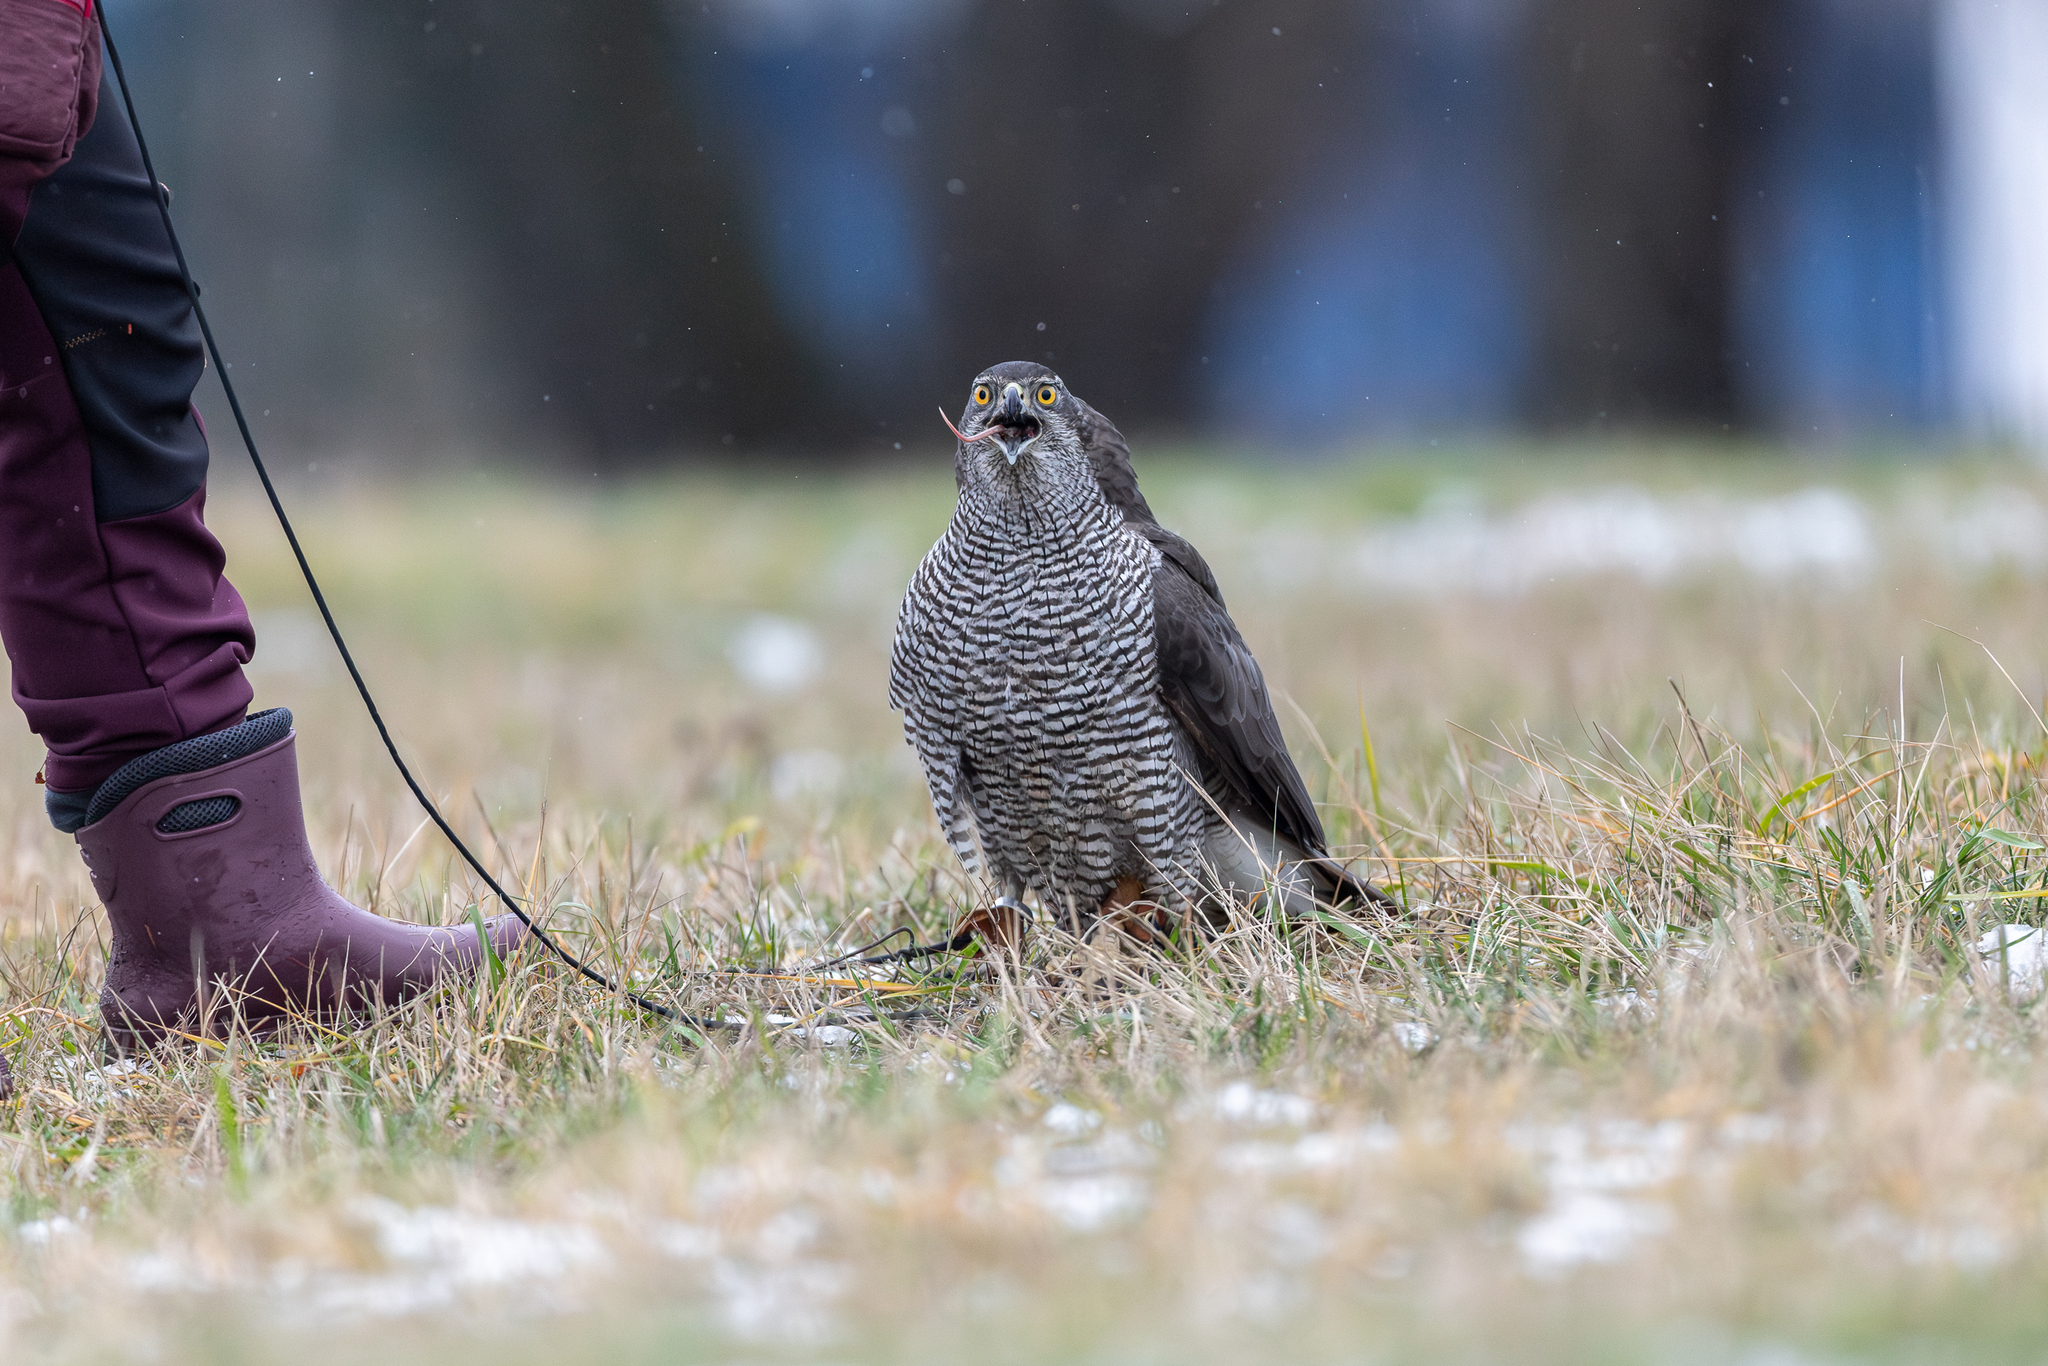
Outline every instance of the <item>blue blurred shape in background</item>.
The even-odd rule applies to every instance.
[[[200,270],[293,432],[305,444],[374,444],[368,421],[622,464],[710,449],[829,456],[929,437],[931,400],[950,395],[996,337],[1040,348],[1129,429],[1248,435],[1304,449],[1460,431],[1657,426],[1835,442],[1956,431],[2048,450],[2048,0],[1252,0],[621,0],[582,8],[535,0],[457,7],[420,0],[110,0]]]
[[[1746,408],[1775,428],[1825,437],[1926,426],[1945,415],[1937,202],[1937,113],[1930,15],[1922,4],[1880,0],[1800,0],[1778,16],[1785,31],[1753,117],[1761,127],[1756,159],[1731,196],[1737,243],[1733,306],[1737,388]]]
[[[1528,316],[1518,261],[1526,258],[1530,226],[1516,162],[1518,83],[1512,57],[1522,24],[1520,4],[1475,5],[1403,0],[1373,10],[1371,109],[1360,109],[1357,135],[1335,140],[1336,154],[1285,200],[1264,206],[1267,230],[1216,289],[1205,346],[1218,418],[1225,426],[1298,441],[1501,425],[1513,418],[1529,360]]]
[[[839,373],[848,357],[858,357],[861,384],[901,374],[929,351],[931,310],[927,236],[907,191],[900,145],[920,137],[919,121],[909,108],[901,49],[940,22],[949,6],[929,0],[795,0],[737,8],[723,25],[724,42],[689,53],[684,85],[710,135],[740,167],[749,225],[773,298],[785,321],[829,375]]]

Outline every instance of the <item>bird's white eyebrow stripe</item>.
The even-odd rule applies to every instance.
[[[1050,384],[1064,391],[1064,382],[1056,373],[1040,377],[1037,383]],[[985,385],[994,385],[998,382],[992,374],[985,374],[973,380],[971,388]],[[1017,384],[1021,388],[1021,384],[1012,380],[1010,384]]]

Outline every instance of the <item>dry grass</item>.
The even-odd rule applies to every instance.
[[[1974,555],[1976,508],[2031,506],[2048,488],[2011,468],[1875,469],[1633,457],[1539,463],[1503,457],[1258,478],[1189,462],[1151,472],[1154,505],[1207,549],[1270,678],[1301,706],[1296,742],[1333,830],[1412,906],[1405,922],[1247,923],[1163,955],[1037,937],[1022,963],[971,958],[883,976],[729,971],[797,967],[902,925],[930,936],[968,899],[881,696],[894,596],[949,503],[943,474],[683,482],[591,495],[474,481],[303,498],[309,541],[408,746],[460,825],[568,939],[644,989],[749,1024],[703,1041],[650,1020],[535,960],[350,1030],[226,1044],[123,1073],[101,1068],[92,1018],[104,932],[74,854],[39,818],[25,736],[0,746],[19,795],[1,808],[6,1047],[23,1084],[0,1118],[12,1234],[0,1235],[0,1343],[51,1359],[578,1357],[748,1359],[2017,1359],[2033,1356],[2048,1258],[2048,1089],[2030,997],[1973,949],[1987,925],[2041,919],[2044,733],[2027,699],[2041,697],[2048,582],[2037,559]],[[1622,479],[1732,516],[1820,483],[1862,499],[1870,553],[1686,566],[1655,582],[1613,572],[1405,595],[1333,569],[1386,551],[1376,529],[1438,525],[1448,488],[1503,510]],[[229,488],[216,512],[269,642],[258,699],[296,709],[316,847],[338,886],[389,915],[455,921],[477,891],[420,826],[325,657],[295,645],[297,594],[259,509]],[[822,644],[825,676],[781,695],[747,688],[725,648],[755,612],[806,622]],[[1789,545],[1826,529],[1764,518]]]

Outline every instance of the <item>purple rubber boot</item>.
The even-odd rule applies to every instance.
[[[77,839],[112,926],[112,949],[100,1006],[111,1046],[120,1052],[179,1034],[209,1034],[234,1012],[257,1028],[293,1015],[329,1019],[354,1009],[401,1000],[433,985],[445,973],[474,970],[483,953],[474,927],[430,928],[398,923],[357,908],[324,885],[304,831],[290,713],[278,709],[253,715],[241,725],[166,747],[123,766],[97,792]],[[509,915],[485,922],[489,938],[501,955],[518,945],[525,927]]]

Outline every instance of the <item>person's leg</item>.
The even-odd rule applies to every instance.
[[[112,117],[96,119],[65,164],[33,189],[0,282],[0,373],[13,387],[0,396],[0,630],[12,667],[14,697],[48,748],[49,808],[60,829],[77,829],[93,790],[124,763],[157,748],[240,723],[252,695],[241,669],[254,645],[246,609],[222,573],[225,555],[202,521],[208,448],[190,398],[204,367],[201,339],[130,128]]]
[[[322,882],[304,833],[291,715],[281,709],[246,715],[252,692],[241,671],[254,646],[245,606],[223,576],[224,554],[202,520],[208,447],[190,397],[203,369],[200,333],[131,130],[102,90],[103,112],[60,168],[29,190],[0,155],[0,379],[0,623],[18,703],[47,746],[48,808],[56,825],[75,834],[111,923],[111,952],[100,1009],[118,1047],[208,1028],[224,1003],[216,985],[228,983],[246,1020],[324,1013],[411,994],[483,956],[475,930],[404,926],[352,907]],[[488,927],[496,948],[509,951],[524,931],[509,917]]]

